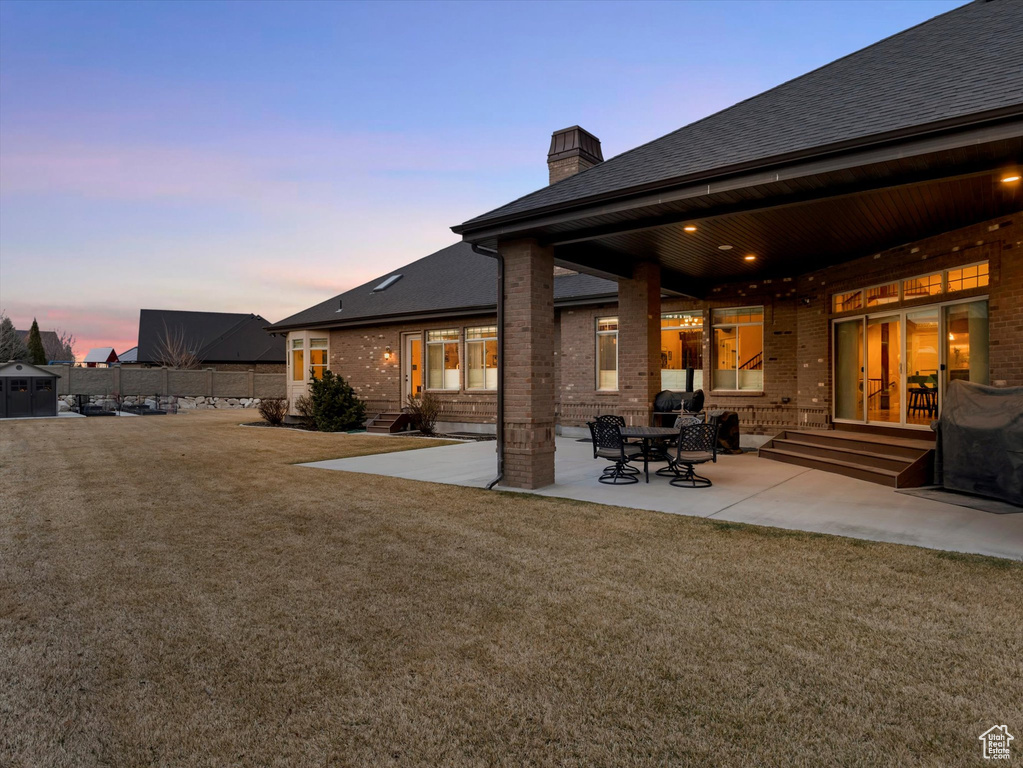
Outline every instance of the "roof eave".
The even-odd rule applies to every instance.
[[[711,184],[739,174],[762,173],[787,166],[823,158],[849,154],[866,149],[888,146],[897,156],[899,147],[910,142],[938,134],[947,134],[997,123],[1010,119],[1023,117],[1023,102],[996,109],[924,124],[785,154],[715,168],[711,170],[630,187],[606,193],[531,209],[508,215],[482,219],[472,219],[451,228],[454,233],[461,235],[464,241],[479,242],[498,234],[516,230],[521,225],[545,216],[577,211],[579,216],[588,215],[588,209],[598,205],[627,200],[652,193],[703,184]]]
[[[283,325],[272,325],[265,328],[269,333],[280,333],[295,330],[314,329],[328,329],[354,327],[361,327],[386,323],[445,319],[464,316],[492,314],[496,312],[496,304],[487,304],[429,312],[418,312],[394,314],[357,318],[346,321],[331,320]],[[555,308],[605,303],[610,300],[617,300],[617,292],[563,298],[554,302]]]

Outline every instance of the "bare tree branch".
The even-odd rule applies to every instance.
[[[173,330],[167,327],[165,321],[163,335],[158,339],[154,359],[162,365],[175,368],[192,369],[199,368],[201,362],[194,350],[189,348],[183,328],[179,327]]]

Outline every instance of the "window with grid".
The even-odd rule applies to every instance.
[[[716,390],[750,390],[755,391],[763,389],[763,307],[740,308],[712,310],[714,352],[712,388]]]
[[[988,261],[947,271],[947,291],[953,292],[972,289],[989,285],[989,276]]]
[[[467,372],[467,389],[497,390],[497,367],[498,359],[497,330],[496,326],[467,328],[465,332],[466,344]]]
[[[427,388],[434,390],[459,390],[460,383],[459,331],[455,329],[445,329],[428,331],[426,344],[427,350],[426,362],[427,368]]]
[[[840,294],[835,294],[833,298],[833,311],[836,313],[850,311],[862,308],[862,291],[859,290]]]
[[[686,369],[693,369],[693,389],[702,389],[703,359],[703,313],[699,311],[688,312],[664,313],[661,317],[661,388],[665,390],[684,390],[686,386]]]

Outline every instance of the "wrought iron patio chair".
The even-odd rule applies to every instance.
[[[604,484],[632,484],[638,482],[638,469],[629,466],[629,462],[641,455],[642,450],[640,446],[629,444],[624,441],[618,424],[606,421],[588,422],[594,448],[594,458],[601,458],[613,462],[602,473],[598,481]]]
[[[677,452],[677,446],[679,439],[679,435],[677,435],[665,441],[662,459],[668,461],[668,466],[658,469],[655,474],[659,476],[675,477],[676,474],[672,466],[674,460],[673,453]],[[703,424],[705,420],[703,415],[682,414],[676,418],[673,427],[679,430],[679,434],[688,426]]]
[[[626,421],[624,417],[618,415],[607,414],[597,416],[594,421],[614,424],[621,428],[626,427]],[[633,440],[623,437],[624,442],[628,445],[642,445],[642,441],[638,440]],[[640,469],[630,466],[625,468],[626,471],[633,474],[639,474]],[[596,447],[594,444],[594,456],[596,459]]]
[[[695,424],[683,427],[680,432],[675,455],[668,466],[673,474],[670,484],[677,487],[708,487],[712,485],[711,479],[696,474],[694,465],[710,462],[716,462],[717,434],[717,421],[712,419],[712,422]]]

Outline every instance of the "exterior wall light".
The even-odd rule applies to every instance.
[[[697,231],[697,227],[693,225],[688,225],[683,227],[684,231],[690,233],[696,232]]]
[[[749,255],[744,256],[744,260],[748,262],[752,262],[756,259],[756,255],[752,254],[747,254]]]
[[[1001,183],[1012,183],[1020,181],[1021,177],[1019,174],[1011,174],[1001,178]]]
[[[385,360],[389,361],[391,358],[392,354],[392,350],[390,346],[389,345],[385,347],[384,358]]]

